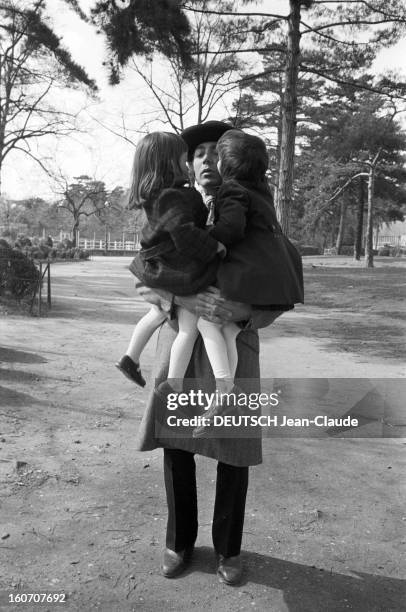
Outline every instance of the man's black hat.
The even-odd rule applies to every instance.
[[[181,134],[181,136],[188,146],[188,156],[189,160],[193,158],[194,151],[201,143],[208,142],[217,142],[222,135],[227,131],[234,127],[221,121],[207,121],[207,122],[186,128]]]

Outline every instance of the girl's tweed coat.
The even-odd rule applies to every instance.
[[[177,295],[185,295],[197,293],[215,282],[219,259],[217,255],[218,241],[205,230],[208,213],[201,196],[194,188],[175,187],[162,190],[156,199],[145,204],[144,208],[147,219],[142,231],[142,249],[132,262],[130,269],[144,284],[152,288],[167,290]]]

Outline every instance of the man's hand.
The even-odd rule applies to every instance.
[[[253,318],[253,329],[267,327],[285,311],[279,311],[255,310],[248,304],[227,300],[221,297],[218,289],[214,287],[209,287],[208,290],[197,295],[183,296],[175,296],[174,300],[175,304],[184,308],[195,314],[215,323],[219,325],[232,321],[244,321]],[[148,302],[154,304],[165,311],[168,310],[167,306],[170,302],[172,295],[166,291],[158,290],[159,294],[147,287],[140,285],[137,289],[138,295]]]
[[[232,321],[239,321],[249,319],[252,312],[251,306],[243,303],[231,301],[221,297],[218,289],[210,286],[207,290],[196,295],[186,296],[175,296],[175,304],[184,308],[203,318],[219,325]]]
[[[212,322],[220,325],[232,321],[240,321],[249,319],[252,313],[252,307],[248,304],[227,300],[220,296],[220,291],[214,287],[209,287],[205,292],[199,293],[196,297],[196,314]]]

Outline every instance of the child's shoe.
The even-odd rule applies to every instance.
[[[146,382],[142,375],[139,364],[134,362],[128,355],[124,355],[120,360],[120,361],[115,364],[118,369],[128,378],[143,388],[146,384]]]

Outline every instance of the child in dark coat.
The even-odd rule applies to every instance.
[[[194,189],[183,186],[188,179],[187,158],[187,144],[176,134],[156,132],[145,137],[138,144],[134,161],[130,205],[142,207],[146,214],[147,220],[142,232],[141,251],[133,260],[130,269],[142,283],[150,287],[167,290],[177,295],[186,295],[196,293],[215,283],[220,254],[225,255],[225,248],[218,238],[214,238],[206,228],[208,212],[200,194]],[[237,364],[235,341],[239,328],[233,324],[225,325],[218,342],[216,325],[203,320],[183,308],[177,308],[179,332],[172,347],[168,376],[176,387],[182,384],[198,332],[202,334],[215,377],[220,380],[231,380]],[[159,308],[153,307],[136,325],[127,353],[116,365],[122,372],[141,386],[145,385],[139,365],[140,356],[147,342],[166,316]],[[228,344],[233,345],[235,352],[234,362],[230,371]],[[213,345],[213,328],[216,341]]]
[[[210,231],[211,236],[221,241],[227,249],[227,254],[219,264],[217,272],[217,284],[223,297],[255,306],[278,310],[290,310],[296,302],[303,302],[303,282],[301,258],[295,248],[283,234],[278,223],[271,193],[267,182],[268,156],[264,142],[259,138],[237,130],[228,130],[218,139],[217,148],[219,157],[218,170],[223,180],[215,198],[214,224]],[[201,437],[210,432],[215,416],[223,414],[224,408],[221,403],[212,405],[205,415],[206,422],[193,430],[193,437]],[[230,338],[227,345],[230,357],[230,366],[234,368],[237,364],[236,338],[240,330],[234,323],[232,329],[227,332]],[[215,327],[208,332],[215,345],[224,328]]]
[[[268,155],[264,142],[258,137],[233,129],[225,132],[218,141],[217,148],[219,158],[218,169],[223,181],[218,191],[215,204],[214,225],[210,232],[211,236],[221,241],[227,247],[227,255],[220,264],[217,273],[217,283],[222,295],[227,299],[248,303],[254,306],[264,306],[280,310],[289,310],[294,303],[303,302],[303,281],[301,257],[293,245],[283,234],[277,219],[272,196],[266,177],[268,166]],[[235,239],[239,233],[239,241]]]

